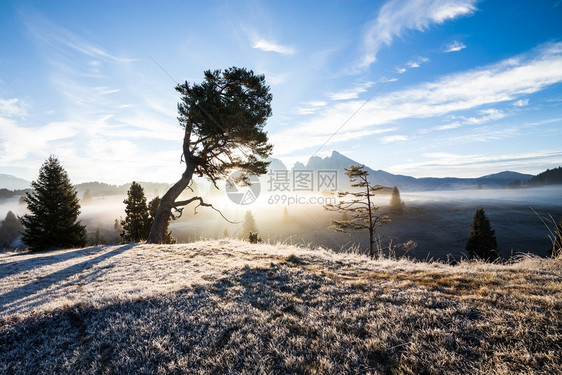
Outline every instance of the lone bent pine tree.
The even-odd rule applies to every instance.
[[[363,191],[355,192],[342,192],[338,193],[338,197],[343,198],[348,196],[348,200],[340,200],[336,205],[328,204],[324,206],[325,210],[346,213],[352,218],[350,219],[342,218],[342,220],[332,220],[332,225],[329,227],[340,232],[345,232],[351,235],[357,230],[367,229],[369,233],[369,256],[373,257],[375,255],[373,246],[376,240],[376,227],[380,226],[390,221],[387,215],[376,213],[378,209],[371,200],[377,190],[381,190],[383,186],[377,185],[373,186],[369,183],[368,178],[369,173],[364,169],[364,165],[357,166],[352,165],[344,170],[352,183],[351,187],[356,187],[363,188]]]
[[[235,67],[223,70],[205,71],[205,80],[200,84],[190,84],[186,82],[175,87],[182,96],[178,107],[179,115],[178,120],[184,131],[182,159],[185,163],[185,170],[180,179],[166,192],[162,198],[148,238],[148,243],[162,243],[170,220],[180,216],[184,206],[197,201],[199,206],[213,207],[198,196],[182,201],[176,201],[181,193],[187,188],[194,174],[207,177],[215,186],[218,180],[224,178],[234,169],[257,175],[266,173],[268,162],[261,160],[271,155],[272,145],[268,143],[267,133],[263,129],[266,123],[267,118],[271,116],[271,104],[272,97],[263,75],[255,75],[253,71]],[[249,182],[246,175],[243,182]]]
[[[57,248],[70,248],[87,246],[87,232],[77,219],[80,213],[80,206],[76,191],[67,174],[56,157],[50,156],[40,169],[38,179],[30,184],[34,190],[27,194],[25,199],[30,213],[22,216],[22,223],[25,227],[21,240],[32,250],[45,250]]]
[[[470,259],[479,259],[492,262],[499,258],[499,254],[497,251],[497,243],[494,230],[492,228],[490,222],[482,208],[476,210],[473,220],[472,227],[466,246],[466,250],[468,253]]]
[[[154,197],[148,204],[148,209],[149,215],[147,225],[147,235],[149,234],[153,223],[157,213],[161,200],[158,196]],[[172,233],[170,230],[166,230],[163,241],[162,243],[167,244],[176,244],[176,239],[172,237]]]

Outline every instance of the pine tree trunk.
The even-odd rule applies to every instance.
[[[369,255],[372,259],[374,256],[374,252],[373,248],[374,238],[373,239],[374,225],[372,215],[372,210],[370,198],[370,187],[366,177],[364,179],[366,185],[367,197],[368,209],[369,231]]]
[[[165,236],[171,216],[171,211],[177,198],[188,186],[192,178],[195,168],[195,164],[188,162],[185,172],[182,175],[181,179],[170,188],[162,198],[152,225],[150,234],[147,243],[159,244],[164,243]]]

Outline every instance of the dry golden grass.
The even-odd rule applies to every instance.
[[[372,260],[356,255],[278,245],[256,245],[235,241],[212,241],[183,245],[105,247],[22,255],[0,255],[0,374],[39,373],[107,374],[112,373],[207,373],[404,374],[523,374],[560,374],[562,343],[562,259],[527,258],[511,264],[462,263],[454,267],[439,263],[417,263],[406,260]]]

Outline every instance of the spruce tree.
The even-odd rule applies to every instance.
[[[247,211],[246,212],[244,221],[240,234],[240,238],[243,239],[249,239],[250,234],[257,234],[258,230],[257,229],[256,222],[251,211],[249,210]]]
[[[149,218],[149,213],[143,187],[139,184],[133,181],[133,182],[127,193],[127,198],[122,202],[126,204],[125,212],[126,214],[125,220],[120,223],[123,227],[123,232],[121,236],[124,243],[145,241],[148,237],[147,225]]]
[[[490,222],[482,208],[476,210],[473,220],[472,227],[466,246],[466,250],[468,253],[470,259],[479,259],[492,262],[499,258],[499,255],[497,251],[497,243],[494,230],[492,228]]]
[[[391,195],[390,206],[390,210],[393,212],[398,213],[402,213],[404,209],[405,204],[404,203],[401,199],[399,190],[395,185],[394,187]]]
[[[97,246],[102,244],[103,242],[101,235],[101,233],[99,227],[98,227],[94,233],[93,231],[92,237],[90,240],[90,244],[94,246]]]
[[[8,248],[19,235],[20,235],[23,230],[23,226],[21,222],[12,211],[8,211],[5,219],[0,226],[0,248]]]
[[[84,193],[83,194],[81,202],[83,204],[90,204],[92,201],[92,197],[91,193],[89,189],[86,189]]]
[[[82,247],[87,244],[87,233],[84,226],[77,220],[80,213],[80,206],[76,191],[67,174],[56,157],[50,156],[40,168],[38,179],[31,184],[33,191],[27,194],[25,199],[30,213],[22,216],[22,223],[25,228],[21,239],[32,251],[59,248],[69,248]]]

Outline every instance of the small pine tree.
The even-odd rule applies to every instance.
[[[240,232],[240,237],[241,239],[245,239],[249,238],[250,233],[256,233],[258,232],[255,219],[254,218],[252,213],[250,210],[246,211],[244,222]]]
[[[395,185],[392,191],[390,202],[390,210],[397,213],[402,213],[404,209],[405,203],[401,200],[400,193],[397,187]]]
[[[115,219],[113,227],[114,228],[114,232],[112,232],[110,241],[109,243],[113,244],[122,242],[121,241],[121,235],[123,231],[123,228],[121,224],[122,220],[124,220],[120,217]]]
[[[95,246],[101,245],[103,242],[101,235],[101,233],[99,227],[98,227],[94,233],[93,231],[90,241],[90,245]]]
[[[352,165],[348,168],[345,168],[345,173],[349,178],[351,183],[351,187],[358,187],[362,189],[354,192],[338,192],[339,201],[335,204],[327,204],[323,207],[328,211],[340,212],[343,214],[347,213],[352,219],[347,219],[348,216],[341,216],[346,220],[332,220],[330,228],[336,231],[346,233],[353,235],[355,231],[362,230],[367,230],[369,234],[369,244],[368,253],[371,258],[375,256],[376,228],[391,221],[386,214],[377,214],[379,207],[375,206],[373,201],[376,191],[381,190],[383,186],[377,185],[373,186],[368,179],[369,174],[364,165]]]
[[[470,259],[479,259],[492,262],[499,258],[499,255],[497,251],[497,243],[494,230],[492,228],[490,222],[482,208],[476,210],[473,220],[472,227],[466,246],[466,250],[468,253]]]
[[[121,223],[123,220],[121,216],[118,220],[116,217],[114,224],[114,230],[117,234],[119,236],[121,235],[123,231],[123,227],[122,227]]]
[[[230,237],[229,233],[227,228],[226,227],[223,233],[223,238],[227,238]]]
[[[23,242],[33,251],[60,248],[84,247],[87,243],[87,233],[85,227],[77,220],[80,213],[80,206],[76,191],[67,174],[56,157],[50,156],[40,168],[38,179],[32,182],[33,191],[25,196],[29,214],[22,216],[22,223],[25,227],[22,237]]]
[[[20,235],[23,230],[23,226],[21,222],[12,211],[8,211],[5,219],[0,226],[0,248],[8,248],[19,235]]]
[[[83,194],[81,202],[83,204],[88,204],[92,202],[92,197],[91,193],[89,189],[87,189]]]
[[[150,232],[154,219],[156,216],[161,199],[157,196],[149,202],[148,207],[149,216],[146,225],[146,231],[147,239]],[[176,240],[172,236],[172,232],[167,228],[162,243],[167,244],[175,244]]]
[[[146,240],[148,237],[147,223],[149,218],[149,214],[144,190],[140,184],[133,182],[127,193],[127,198],[122,202],[126,204],[125,210],[126,214],[125,221],[124,219],[121,223],[123,230],[121,235],[123,242],[138,242]]]

